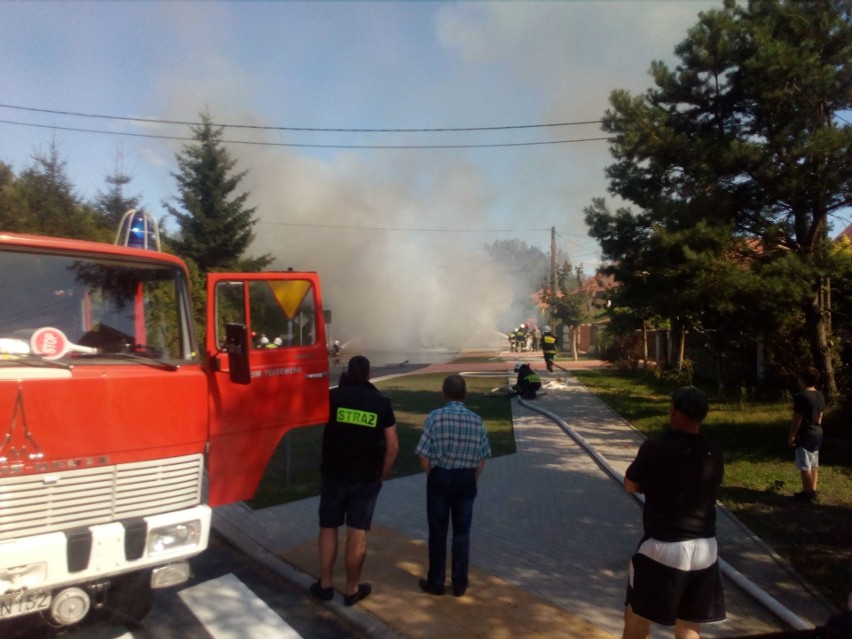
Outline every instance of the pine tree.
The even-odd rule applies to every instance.
[[[770,297],[778,324],[784,320],[784,303],[796,309],[810,347],[810,359],[823,372],[828,397],[834,395],[835,385],[827,315],[819,303],[824,280],[833,268],[827,230],[829,215],[852,204],[852,126],[837,114],[852,107],[852,3],[842,0],[807,3],[777,0],[754,0],[745,5],[726,0],[723,9],[704,13],[675,51],[681,61],[673,71],[658,61],[651,66],[655,87],[639,97],[615,90],[604,118],[604,129],[613,135],[614,164],[607,169],[611,192],[638,207],[639,212],[621,210],[615,217],[592,206],[586,216],[607,257],[626,269],[626,262],[647,263],[663,270],[660,260],[643,255],[643,251],[670,245],[665,238],[678,237],[684,245],[679,256],[693,277],[672,279],[668,295],[688,312],[696,294],[703,295],[706,304],[720,306],[712,294],[721,293],[728,312],[734,312],[737,287],[743,295],[754,282],[741,280],[742,269],[724,269],[724,261],[734,260],[766,280],[762,292],[754,291],[742,314],[744,322],[759,315],[754,304],[760,297]],[[714,229],[729,237],[702,251],[696,261],[694,247]],[[709,274],[727,274],[727,283],[703,291],[698,285],[711,285]]]
[[[11,231],[15,230],[17,221],[21,219],[23,215],[23,208],[17,193],[16,184],[17,179],[11,166],[1,161],[0,162],[0,229],[7,231]]]
[[[201,124],[192,128],[195,142],[184,146],[182,153],[176,154],[179,171],[171,174],[177,180],[179,194],[175,199],[180,208],[164,203],[165,208],[177,221],[179,232],[174,243],[178,254],[195,262],[203,272],[234,269],[257,270],[269,265],[273,259],[269,255],[248,259],[242,257],[254,239],[253,228],[257,221],[254,217],[255,208],[246,208],[248,193],[234,194],[246,172],[233,173],[236,162],[222,143],[223,127],[214,127],[209,111],[200,113]]]
[[[131,209],[141,209],[141,195],[128,195],[125,190],[132,181],[132,177],[123,170],[123,154],[118,152],[115,162],[113,172],[104,178],[108,186],[107,191],[99,191],[93,203],[94,208],[103,219],[105,224],[110,228],[117,229],[120,222],[125,213]]]
[[[32,165],[24,170],[11,187],[15,204],[16,214],[7,230],[70,238],[112,241],[107,229],[100,223],[91,207],[82,201],[75,192],[67,175],[66,163],[60,156],[57,142],[52,141],[47,152],[34,152]]]

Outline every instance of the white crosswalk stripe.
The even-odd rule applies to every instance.
[[[229,574],[207,581],[183,590],[178,593],[181,599],[204,626],[206,631],[215,639],[301,639],[301,636],[259,598],[233,574]]]

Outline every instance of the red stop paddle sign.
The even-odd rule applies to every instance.
[[[69,341],[65,335],[61,330],[50,327],[44,327],[36,330],[30,338],[30,347],[33,352],[38,354],[47,359],[58,359],[67,353],[69,349]]]

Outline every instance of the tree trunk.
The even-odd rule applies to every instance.
[[[672,345],[671,352],[671,359],[673,368],[678,371],[682,370],[683,362],[685,351],[685,330],[673,322],[671,332]]]
[[[806,331],[815,368],[819,370],[822,380],[822,389],[827,403],[832,403],[837,396],[837,390],[831,351],[828,336],[826,315],[822,312],[819,302],[819,296],[815,296],[811,302],[804,308]]]
[[[717,348],[714,353],[716,382],[717,388],[717,393],[720,398],[724,396],[723,367],[723,356]]]

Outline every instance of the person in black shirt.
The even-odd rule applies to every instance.
[[[399,449],[394,413],[389,398],[385,397],[369,382],[370,364],[368,358],[358,355],[351,358],[338,386],[330,391],[330,406],[329,419],[323,431],[321,472],[322,478],[319,512],[320,533],[318,540],[320,579],[309,588],[313,595],[323,600],[332,600],[334,593],[331,582],[338,551],[338,528],[345,523],[347,527],[345,550],[346,584],[343,604],[350,606],[368,596],[372,585],[359,582],[366,554],[366,535],[370,528],[374,509],[382,483],[389,475]]]
[[[624,639],[647,639],[651,622],[675,627],[675,637],[698,639],[701,623],[725,620],[726,613],[715,536],[715,501],[725,471],[720,447],[704,439],[699,430],[708,410],[708,402],[704,392],[688,385],[673,392],[669,415],[671,430],[659,437],[645,441],[625,473],[624,486],[628,492],[645,493],[643,516],[644,535],[631,561],[625,609]]]
[[[819,451],[823,438],[822,421],[825,408],[825,400],[822,394],[815,386],[819,379],[819,372],[811,367],[799,371],[798,381],[802,391],[794,397],[793,412],[788,442],[795,450],[795,463],[800,472],[802,485],[802,491],[793,495],[792,500],[809,502],[815,500],[818,481]]]

